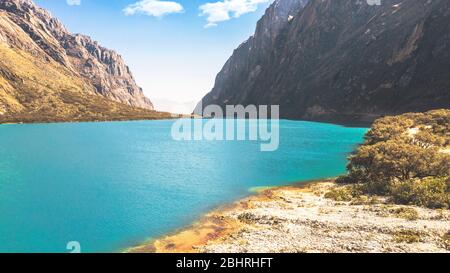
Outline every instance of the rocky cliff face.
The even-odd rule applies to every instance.
[[[322,0],[296,1],[278,0],[272,5],[258,24],[256,34],[237,49],[218,75],[213,89],[202,101],[203,106],[211,104],[225,105],[230,104],[279,104],[282,117],[287,118],[337,122],[369,122],[382,115],[450,107],[450,2],[446,0],[419,1],[415,0],[382,0],[380,5],[369,5],[367,1],[357,0]]]
[[[115,52],[102,47],[88,37],[79,34],[73,35],[55,18],[46,11],[38,7],[30,0],[0,0],[0,52],[3,58],[0,62],[0,110],[3,114],[24,111],[34,111],[33,107],[39,108],[37,100],[32,98],[43,99],[44,94],[48,95],[54,93],[51,99],[61,102],[61,93],[71,87],[63,85],[75,85],[71,92],[81,92],[80,97],[85,97],[89,94],[95,95],[130,106],[150,110],[154,109],[152,103],[144,95],[141,88],[137,86],[129,69],[125,64],[121,56]],[[17,72],[13,71],[22,65],[30,72],[20,75],[23,70]],[[43,75],[43,70],[55,70],[59,73],[51,75]],[[47,92],[43,85],[47,82]],[[30,97],[24,97],[26,92]],[[30,92],[36,88],[35,92]]]
[[[126,66],[121,56],[115,52],[99,46],[98,43],[86,36],[77,34],[78,35],[66,35],[60,42],[65,50],[71,65],[80,75],[94,85],[96,92],[110,99],[136,107],[148,109],[153,109],[153,106],[149,99],[145,97],[140,87],[136,84],[128,66]]]
[[[293,18],[304,6],[309,0],[276,0],[266,11],[265,15],[258,21],[254,35],[238,47],[217,76],[214,88],[202,101],[204,106],[211,104],[225,105],[228,104],[239,104],[236,102],[245,100],[246,92],[243,90],[250,90],[262,71],[264,63],[272,53],[279,34]],[[201,114],[202,103],[199,104],[193,112]]]

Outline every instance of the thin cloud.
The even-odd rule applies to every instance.
[[[66,0],[66,3],[71,6],[77,6],[81,5],[81,0]]]
[[[142,0],[128,6],[123,10],[124,14],[128,16],[139,14],[143,14],[148,16],[161,17],[173,13],[180,13],[184,11],[183,6],[179,3],[170,1],[148,0]]]
[[[254,12],[258,9],[258,5],[269,2],[271,0],[224,0],[216,2],[203,4],[199,8],[201,11],[201,16],[206,16],[207,23],[204,27],[212,27],[217,26],[217,23],[227,21],[233,18],[238,18],[242,15],[248,13]]]

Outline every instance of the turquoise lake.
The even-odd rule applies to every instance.
[[[0,252],[68,252],[66,246],[69,241],[80,241],[82,252],[117,252],[146,240],[161,236],[191,223],[207,212],[223,204],[248,196],[252,187],[283,185],[296,182],[337,176],[345,171],[346,157],[363,139],[366,128],[349,128],[328,124],[281,120],[280,125],[280,148],[274,152],[260,152],[260,141],[174,141],[171,136],[171,127],[174,121],[155,121],[13,125],[0,125]]]

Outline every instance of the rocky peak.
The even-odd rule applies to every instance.
[[[236,50],[217,77],[215,87],[202,100],[202,107],[212,104],[224,105],[229,104],[255,105],[278,104],[283,118],[339,122],[369,122],[380,116],[415,111],[424,111],[440,108],[447,108],[450,104],[449,81],[450,65],[450,0],[419,1],[415,0],[383,0],[380,5],[370,5],[366,0],[311,0],[302,2],[303,8],[299,8],[296,14],[273,12],[274,8],[290,4],[291,0],[280,0],[273,3],[259,23],[255,35]],[[287,18],[287,22],[277,21],[277,18]]]
[[[297,15],[300,9],[304,7],[308,2],[310,0],[275,0],[269,7],[266,11],[263,17],[258,21],[256,29],[254,36],[256,40],[263,43],[267,41],[273,43],[279,32],[285,25]]]
[[[213,90],[207,95],[203,101],[198,104],[194,112],[198,114],[202,113],[202,102],[214,101],[221,100],[221,104],[229,101],[228,97],[239,95],[230,90],[240,90],[239,85],[251,84],[253,78],[258,77],[265,62],[268,56],[272,54],[273,48],[279,34],[307,3],[310,0],[276,0],[267,8],[263,17],[259,20],[254,34],[237,48],[217,76],[215,85]],[[229,92],[226,90],[230,88]]]
[[[9,46],[24,49],[36,56],[45,59],[51,58],[64,66],[75,74],[82,77],[93,86],[98,93],[110,99],[132,106],[148,109],[153,109],[152,103],[144,95],[141,88],[137,86],[129,68],[125,63],[121,56],[114,51],[102,47],[88,36],[70,33],[58,19],[52,17],[50,13],[34,4],[32,0],[0,0],[0,11],[4,21],[4,28],[0,25],[0,41],[4,40]],[[17,26],[24,31],[28,37],[17,37],[16,33],[9,30]]]
[[[31,21],[37,21],[40,27],[47,31],[59,36],[63,34],[68,32],[63,25],[58,19],[53,17],[48,11],[37,6],[33,1],[29,0],[2,0],[0,3],[0,10],[4,10],[24,19]]]
[[[33,11],[37,9],[36,5],[30,0],[5,0],[0,2],[0,7],[4,10],[17,14],[17,15],[22,14],[22,15],[28,12]]]

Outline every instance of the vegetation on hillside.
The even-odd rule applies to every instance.
[[[100,95],[96,94],[94,88],[53,60],[42,60],[22,50],[10,48],[0,43],[0,123],[15,122],[48,122],[81,121],[130,120],[171,118],[171,114],[131,107],[127,105],[112,101]]]
[[[364,194],[389,196],[395,203],[422,206],[433,208],[450,208],[450,110],[435,110],[425,113],[412,113],[391,117],[387,117],[377,120],[365,137],[365,142],[349,159],[348,174],[337,179],[338,183],[353,184],[352,189],[345,194],[340,192],[339,196]]]

